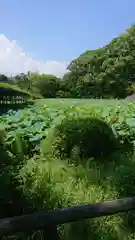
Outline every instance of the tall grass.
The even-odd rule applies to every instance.
[[[86,165],[71,165],[66,162],[61,161],[57,159],[51,159],[43,157],[39,160],[33,159],[29,160],[20,171],[21,186],[21,190],[26,198],[30,200],[33,208],[37,208],[42,210],[59,208],[63,207],[67,207],[78,204],[83,204],[100,202],[105,200],[114,199],[125,196],[131,196],[135,194],[134,183],[135,180],[134,171],[135,164],[134,159],[129,159],[123,156],[115,155],[108,164],[105,165],[96,163],[93,159],[89,160]],[[85,239],[103,239],[107,240],[122,239],[135,239],[135,235],[132,224],[135,218],[133,213],[127,213],[123,214],[118,214],[114,216],[103,217],[95,219],[85,220],[79,221],[75,223],[66,224],[58,228],[62,239],[69,240],[76,239],[80,240]]]

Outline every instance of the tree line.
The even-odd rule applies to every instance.
[[[67,68],[67,72],[61,79],[53,75],[34,73],[29,72],[26,74],[22,73],[16,76],[7,78],[4,74],[0,76],[0,81],[9,82],[12,84],[18,85],[21,88],[32,92],[33,93],[39,93],[45,98],[101,98],[124,98],[130,95],[135,92],[135,24],[128,28],[125,33],[116,38],[112,39],[110,43],[101,48],[94,50],[90,50],[85,52],[71,62]]]

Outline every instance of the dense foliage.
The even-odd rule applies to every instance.
[[[110,43],[103,47],[95,50],[90,50],[85,52],[71,62],[68,67],[68,72],[61,78],[51,75],[34,73],[22,74],[16,76],[8,79],[13,83],[17,85],[21,88],[30,91],[34,94],[41,94],[43,97],[48,98],[62,97],[67,98],[124,98],[131,94],[135,92],[135,83],[134,85],[135,77],[135,25],[132,25],[126,32],[118,37],[113,39]],[[6,79],[2,74],[0,79]]]
[[[36,96],[41,95],[42,97],[49,98],[55,98],[59,89],[60,79],[53,75],[41,74],[36,73],[32,73],[28,72],[28,74],[21,74],[14,77],[11,80],[12,83],[19,86],[22,89],[24,89],[31,92],[32,93]]]
[[[116,150],[116,145],[117,140],[111,128],[103,121],[98,117],[94,116],[94,117],[89,112],[89,116],[88,116],[84,114],[83,116],[79,116],[79,115],[78,111],[77,114],[72,116],[68,116],[59,124],[53,129],[53,134],[48,134],[50,135],[46,138],[45,143],[47,142],[48,144],[48,138],[52,147],[52,153],[53,155],[61,158],[62,159],[76,157],[77,160],[82,159],[81,162],[83,162],[83,159],[87,159],[91,157],[99,158],[105,158],[115,150]]]
[[[95,50],[91,51],[87,51],[78,58],[71,62],[68,68],[70,72],[66,78],[69,84],[69,88],[78,96],[89,97],[103,97],[108,98],[112,97],[117,98],[123,98],[127,96],[127,95],[131,93],[131,87],[134,83],[135,77],[135,66],[134,62],[135,56],[135,24],[128,29],[126,33],[121,35],[117,38],[115,38],[107,45],[102,48]]]
[[[62,101],[60,106],[54,106],[50,108],[45,104],[38,104],[23,110],[18,111],[14,111],[10,110],[7,114],[0,117],[0,122],[4,128],[7,132],[6,141],[5,143],[7,148],[12,154],[16,154],[18,150],[17,144],[20,145],[21,150],[23,154],[30,157],[37,152],[39,153],[41,140],[45,139],[49,135],[49,131],[56,129],[56,135],[63,134],[68,137],[70,142],[74,140],[82,142],[82,137],[85,141],[85,138],[83,135],[87,134],[88,129],[91,132],[87,135],[94,137],[93,131],[101,131],[105,134],[106,129],[108,130],[108,134],[111,140],[111,131],[113,131],[121,143],[122,142],[129,140],[129,142],[133,142],[135,137],[134,126],[134,117],[133,112],[135,108],[134,104],[130,103],[126,106],[127,110],[125,112],[125,105],[123,104],[114,107],[112,106],[104,107],[96,105],[91,105],[91,109],[89,105],[80,104],[79,106],[74,103],[68,106],[64,105],[62,108]],[[76,137],[76,134],[80,134],[80,136]],[[78,143],[73,142],[73,145]]]
[[[6,75],[0,74],[0,82],[4,82],[8,83],[9,80],[8,77],[4,76]]]
[[[11,111],[7,114],[0,117],[0,152],[1,156],[0,169],[0,213],[2,217],[17,215],[30,212],[41,209],[50,209],[60,207],[66,207],[81,203],[92,203],[110,199],[135,195],[134,184],[135,180],[134,173],[135,165],[133,148],[135,139],[135,123],[134,118],[135,106],[133,102],[124,101],[82,100],[58,100],[40,100],[36,102],[35,106],[15,112]],[[64,129],[72,134],[67,140],[75,139],[77,132],[72,130],[76,126],[75,119],[80,119],[78,125],[83,124],[83,120],[87,119],[88,127],[90,119],[95,118],[102,122],[101,127],[99,123],[98,127],[102,130],[101,135],[104,139],[104,130],[103,126],[109,126],[109,131],[113,132],[113,136],[119,141],[121,146],[117,151],[113,151],[109,157],[104,157],[104,161],[99,161],[101,157],[95,158],[86,158],[79,156],[79,162],[70,161],[72,157],[60,159],[49,154],[48,147],[50,147],[50,142],[46,143],[46,139],[52,134],[54,129],[59,129],[66,122]],[[83,240],[91,237],[96,240],[102,237],[107,240],[122,239],[134,239],[135,236],[133,223],[135,218],[133,213],[126,214],[84,221],[59,227],[59,233],[62,239],[68,240],[75,239]],[[88,133],[84,131],[86,128],[82,126],[79,137],[84,140],[84,135]],[[90,128],[89,137],[88,141],[93,141],[93,135]],[[69,123],[68,119],[72,120],[75,125]],[[26,236],[21,235],[21,239],[27,239]],[[66,124],[69,124],[67,129]]]

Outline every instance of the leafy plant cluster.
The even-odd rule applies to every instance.
[[[53,134],[49,134],[49,136],[45,139],[45,143],[49,141],[50,139],[50,144],[52,148],[52,153],[58,157],[58,156],[62,159],[75,157],[76,155],[76,159],[77,159],[81,158],[83,163],[83,159],[87,159],[91,157],[104,157],[113,152],[116,147],[116,144],[117,140],[114,135],[112,129],[105,123],[102,120],[95,117],[87,116],[71,116],[64,119],[63,119],[61,123],[54,128]]]
[[[89,156],[88,152],[93,141],[93,147],[100,141],[99,148],[106,141],[104,148],[99,150],[99,156],[103,150],[108,149],[106,144],[110,142],[110,149],[112,149],[116,141],[119,142],[127,151],[127,148],[133,146],[135,138],[135,126],[134,115],[133,113],[135,109],[134,103],[132,102],[126,105],[120,103],[118,106],[102,107],[94,106],[89,109],[89,105],[73,105],[61,108],[50,108],[42,104],[37,105],[24,110],[14,111],[9,111],[8,114],[0,117],[1,131],[1,141],[3,141],[3,133],[5,136],[4,145],[10,155],[15,158],[26,159],[33,157],[36,154],[40,154],[42,145],[44,149],[43,152],[47,151],[53,144],[58,146],[61,153],[66,153],[68,158],[70,156],[70,152],[74,146],[78,146],[82,148],[82,153],[86,158],[86,151]],[[94,156],[96,151],[91,149],[94,153],[90,156]],[[87,149],[83,150],[87,145]],[[125,112],[125,107],[128,109]],[[46,146],[47,142],[50,144]],[[98,101],[102,103],[102,100]],[[64,159],[65,155],[63,155]]]
[[[40,150],[40,142],[48,136],[50,130],[55,128],[58,135],[63,134],[68,137],[70,142],[74,141],[74,144],[77,144],[77,141],[81,141],[80,137],[84,134],[88,135],[88,137],[84,136],[84,139],[87,138],[86,142],[89,142],[89,136],[91,136],[91,130],[95,136],[98,128],[102,135],[102,128],[108,128],[109,134],[111,138],[111,131],[115,134],[122,144],[127,141],[134,143],[135,131],[134,115],[133,112],[135,108],[134,103],[130,103],[126,105],[127,109],[125,112],[125,105],[123,104],[113,107],[90,107],[85,105],[64,107],[63,109],[57,108],[50,108],[45,105],[38,105],[24,110],[14,111],[9,111],[7,115],[1,116],[0,119],[1,128],[4,128],[7,133],[5,143],[8,150],[13,154],[22,153],[29,158],[35,154],[39,154]],[[108,126],[104,125],[108,123]]]
[[[57,114],[57,112],[54,117],[47,109],[47,108],[40,110],[42,109],[36,108],[30,108],[28,109],[16,111],[9,111],[7,115],[3,116],[0,117],[0,121],[7,133],[5,141],[5,144],[7,148],[11,153],[15,155],[19,153],[24,154],[27,158],[32,157],[35,153],[39,153],[39,149],[40,141],[44,138],[46,134],[45,130],[51,126],[51,123],[53,119]]]
[[[94,104],[90,101],[83,104],[78,102],[77,104],[70,101],[70,104],[63,103],[63,107],[61,107],[60,100],[53,105],[51,101],[47,105],[44,100],[30,108],[15,112],[11,111],[6,115],[0,116],[0,140],[1,146],[0,153],[6,154],[5,157],[1,157],[0,180],[1,180],[0,189],[0,208],[1,216],[10,216],[22,214],[39,210],[43,210],[70,206],[81,203],[92,203],[115,198],[130,196],[135,195],[134,186],[135,179],[134,171],[135,167],[134,156],[135,126],[134,114],[135,110],[134,102],[122,101],[115,101],[109,106],[101,100],[95,100]],[[79,240],[92,238],[96,240],[102,237],[107,240],[120,239],[124,239],[125,235],[129,239],[134,239],[135,235],[133,226],[134,214],[129,213],[100,219],[96,219],[84,221],[59,227],[58,229],[62,239],[79,239]],[[111,150],[111,156],[103,155],[104,161],[100,161],[102,158],[92,155],[93,159],[88,157],[92,156],[86,153],[90,144],[94,141],[98,141],[98,135],[101,131],[101,143],[103,139],[109,147],[113,147],[116,141],[119,143],[117,151]],[[76,156],[74,163],[71,155],[66,155],[71,151],[67,151],[65,156],[65,149],[71,145],[71,148],[78,144],[84,150],[83,155]],[[53,143],[64,153],[60,158],[56,154],[52,156],[49,150]],[[98,129],[98,133],[93,141],[94,134]],[[25,237],[20,239],[26,239],[26,235]],[[106,150],[106,146],[103,150]]]

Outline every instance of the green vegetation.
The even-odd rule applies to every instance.
[[[40,209],[42,210],[65,207],[71,206],[77,204],[93,203],[110,199],[115,199],[135,195],[134,184],[135,180],[134,169],[135,165],[133,148],[135,137],[135,123],[134,118],[135,106],[134,102],[113,100],[58,100],[40,100],[36,101],[34,106],[16,112],[11,110],[9,113],[0,117],[1,129],[0,134],[1,150],[1,164],[0,177],[1,181],[0,188],[0,213],[2,217],[22,214],[35,211]],[[135,239],[134,227],[133,225],[135,216],[133,212],[117,215],[73,223],[58,227],[61,239],[90,239],[112,239]],[[66,143],[71,141],[76,148],[81,143],[81,148],[87,151],[90,146],[84,146],[83,141],[87,140],[90,145],[93,138],[93,131],[97,130],[97,125],[101,132],[101,138],[106,141],[106,137],[110,139],[108,143],[112,148],[115,141],[117,149],[113,150],[106,155],[106,150],[103,155],[90,158],[89,155],[83,155],[73,154],[60,156],[56,154],[52,155],[52,140],[59,135]],[[96,141],[96,153],[100,145],[97,140],[98,134],[93,141]],[[67,138],[62,138],[67,132],[70,133]],[[81,130],[78,138],[78,129],[81,125]],[[20,235],[22,239],[27,239],[26,236]],[[96,130],[91,124],[91,118],[93,126],[95,122]],[[85,132],[86,126],[87,125],[89,132]],[[75,142],[72,142],[73,138]],[[71,150],[77,150],[77,148]],[[107,133],[104,137],[105,132]]]
[[[41,209],[44,210],[71,206],[77,204],[93,203],[111,199],[115,199],[130,196],[135,196],[135,155],[134,151],[135,139],[135,105],[134,101],[115,99],[123,99],[135,92],[135,24],[124,33],[107,45],[97,50],[87,51],[69,64],[67,73],[61,78],[51,75],[34,73],[22,74],[8,78],[4,75],[0,75],[0,89],[2,99],[6,88],[10,92],[14,92],[26,95],[32,98],[47,98],[36,100],[33,106],[29,106],[23,110],[15,111],[11,110],[5,115],[0,116],[0,217],[6,217],[28,213]],[[135,239],[135,226],[134,228],[135,215],[134,211],[131,212],[90,220],[67,224],[63,226],[57,226],[62,240],[72,240],[76,239],[81,240],[87,239],[122,240],[131,240]],[[23,235],[19,234],[13,238],[26,239],[34,233],[28,233]],[[37,239],[41,239],[41,231],[37,237]]]
[[[79,116],[79,112],[75,112],[73,116],[67,116],[64,120],[63,118],[62,122],[53,129],[53,134],[49,134],[45,141],[46,142],[48,143],[48,139],[52,148],[52,154],[58,156],[62,159],[69,158],[74,154],[78,161],[78,158],[85,159],[92,157],[104,157],[111,153],[114,149],[116,140],[112,130],[106,123],[97,117],[93,117],[91,113],[90,116],[84,116]],[[98,150],[97,148],[98,145]]]
[[[14,85],[9,82],[0,82],[0,89],[1,95],[4,95],[5,91],[2,90],[6,90],[6,91],[9,95],[7,96],[14,95],[21,95],[28,99],[29,98],[41,98],[41,95],[36,94],[36,95],[29,91],[27,91],[24,89],[22,89],[16,85]],[[1,93],[4,92],[3,94]]]
[[[134,62],[135,52],[135,24],[127,30],[125,34],[121,34],[118,38],[114,38],[110,43],[102,48],[91,51],[87,51],[78,58],[72,61],[68,67],[69,71],[70,71],[65,77],[67,85],[65,86],[69,86],[70,92],[72,91],[73,96],[83,97],[100,98],[100,97],[105,98],[124,98],[132,93],[132,88],[133,90],[132,84],[134,87],[135,71],[135,66]]]
[[[13,93],[11,92],[15,93],[16,91],[16,93],[24,95],[29,96],[29,93],[24,90],[21,89],[17,86],[13,85],[9,83],[4,82],[0,82],[0,91],[2,92],[3,89],[8,89],[8,93],[9,92]]]
[[[28,74],[22,74],[18,75],[13,78],[9,79],[9,80],[13,85],[17,85],[22,89],[31,93],[33,96],[41,98],[45,97],[51,98],[56,97],[56,94],[59,88],[60,80],[60,79],[55,76],[51,75],[42,74],[32,73],[28,72]]]
[[[45,74],[41,74],[28,72],[28,74],[21,74],[8,79],[13,84],[17,85],[21,88],[34,94],[35,95],[39,95],[45,98],[106,98],[104,99],[116,98],[120,99],[125,98],[135,92],[135,87],[134,83],[135,75],[135,61],[134,63],[135,55],[135,25],[132,25],[126,32],[118,37],[113,39],[110,43],[103,47],[98,49],[86,51],[77,58],[72,61],[67,68],[67,73],[61,78],[51,75]],[[3,75],[0,78],[0,80],[6,81]]]

